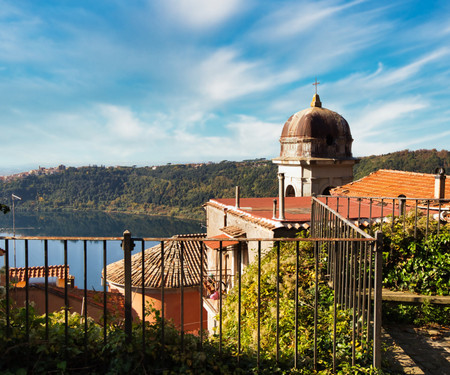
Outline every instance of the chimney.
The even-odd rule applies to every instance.
[[[235,203],[235,207],[238,208],[240,207],[240,187],[238,186],[236,186],[236,194]]]
[[[445,197],[445,180],[446,178],[445,173],[445,169],[443,168],[437,168],[435,172],[436,173],[435,180],[434,198],[437,199],[444,199]]]
[[[227,210],[229,209],[225,208],[224,209],[224,227],[227,227]]]
[[[284,187],[284,173],[278,173],[279,185],[279,215],[278,219],[281,220],[285,220],[285,206]]]
[[[277,203],[277,199],[273,199],[273,217],[271,218],[276,219],[276,215]]]

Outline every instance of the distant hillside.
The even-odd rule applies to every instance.
[[[236,184],[241,186],[241,197],[260,197],[277,196],[277,166],[270,161],[258,159],[239,162],[224,161],[219,163],[168,165],[153,167],[109,167],[97,166],[73,168],[40,169],[36,171],[23,173],[0,182],[0,202],[10,204],[12,192],[23,198],[17,206],[17,210],[30,209],[39,211],[90,210],[142,213],[202,219],[204,214],[201,206],[211,198],[234,197]],[[354,168],[354,177],[358,179],[378,169],[393,169],[418,172],[433,173],[437,167],[444,167],[450,173],[450,151],[423,150],[413,151],[405,150],[384,155],[364,157]]]
[[[59,169],[55,174],[30,174],[0,182],[2,196],[0,201],[9,205],[12,192],[22,198],[16,209],[29,209],[45,211],[56,210],[93,210],[156,214],[202,219],[204,214],[201,206],[211,198],[230,197],[235,196],[235,185],[241,186],[241,197],[250,197],[277,196],[276,166],[270,161],[260,159],[240,162],[225,161],[218,163],[161,166],[136,168],[132,167],[88,167]]]
[[[425,173],[434,173],[436,168],[441,167],[445,168],[447,173],[450,173],[450,152],[445,150],[438,151],[435,149],[431,150],[421,150],[413,151],[405,150],[383,155],[363,157],[358,165],[357,163],[354,168],[354,179],[357,180],[379,169],[392,169],[406,171]]]

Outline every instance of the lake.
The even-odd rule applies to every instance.
[[[170,237],[176,234],[201,233],[206,231],[200,222],[192,220],[183,220],[169,217],[96,212],[15,212],[16,237],[25,236],[57,236],[80,237],[121,237],[125,230],[130,230],[133,237]],[[87,241],[87,285],[88,289],[102,290],[101,275],[103,267],[103,243],[96,241]],[[84,288],[83,241],[68,241],[68,262],[70,269],[70,274],[75,277],[75,285],[80,288]],[[10,267],[25,267],[25,246],[23,240],[9,241],[10,254],[9,261]],[[44,241],[29,241],[29,266],[44,266]],[[49,265],[64,264],[63,241],[48,241]],[[107,254],[107,265],[123,258],[123,252],[120,241],[108,241]],[[0,214],[0,236],[8,236],[13,234],[12,212],[5,215]],[[157,242],[147,242],[145,248],[153,247]],[[0,240],[0,247],[4,248],[4,240]],[[139,244],[135,250],[133,254],[141,250]],[[14,260],[14,246],[16,255]]]

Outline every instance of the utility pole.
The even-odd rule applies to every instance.
[[[13,215],[13,225],[14,251],[14,268],[16,268],[16,249],[15,232],[15,200],[22,200],[22,198],[14,194],[12,194]]]

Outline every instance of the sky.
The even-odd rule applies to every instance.
[[[450,1],[425,1],[253,0],[88,0],[66,1],[0,0],[0,128],[2,139],[0,151],[0,173],[6,174],[40,167],[102,165],[135,165],[139,166],[277,157],[280,150],[279,139],[283,125],[291,115],[309,106],[314,92],[313,81],[319,80],[318,90],[323,106],[339,113],[349,122],[353,138],[353,155],[357,157],[409,149],[450,149]]]

